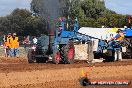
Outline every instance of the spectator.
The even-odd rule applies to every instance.
[[[13,33],[13,49],[14,47],[13,52],[14,57],[18,57],[19,53],[18,47],[19,49],[19,45],[18,36],[17,38],[16,33]]]
[[[9,47],[7,47],[7,41],[8,40],[4,39],[4,51],[5,57],[8,57],[9,55]]]
[[[25,51],[26,51],[27,45],[29,42],[29,41],[28,37],[24,37],[24,41],[23,42]]]
[[[8,33],[8,34],[5,40],[7,41],[5,42],[6,44],[7,49],[5,50],[7,50],[6,53],[8,52],[8,56],[12,56],[11,47],[11,43],[12,37],[11,33]]]

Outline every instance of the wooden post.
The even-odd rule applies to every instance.
[[[94,58],[93,49],[93,41],[89,41],[88,44],[87,50],[88,58],[88,62],[92,62]]]

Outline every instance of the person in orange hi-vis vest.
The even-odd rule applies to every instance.
[[[18,36],[17,38],[16,33],[13,33],[11,45],[12,53],[15,58],[17,56],[18,57],[19,52],[18,47],[19,49],[19,45]]]
[[[10,47],[11,41],[11,37],[12,39],[11,33],[8,33],[8,34],[6,38],[7,47]]]
[[[6,40],[6,44],[8,55],[9,56],[11,57],[12,55],[11,49],[10,46],[11,48],[11,43],[12,37],[11,33],[8,33],[8,34],[5,40]]]

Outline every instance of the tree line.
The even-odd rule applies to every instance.
[[[68,14],[71,18],[78,17],[79,19],[80,28],[81,27],[85,26],[88,27],[103,27],[101,26],[110,27],[123,27],[128,25],[127,20],[127,15],[118,14],[115,12],[106,8],[105,6],[105,2],[100,0],[60,0],[60,5],[62,5],[61,7],[63,12],[63,16],[68,17]],[[43,8],[41,4],[43,4],[42,1],[44,0],[32,0],[31,5],[31,10],[36,14],[42,15],[41,14],[41,13],[43,10]],[[70,11],[69,9],[70,6]]]
[[[62,12],[63,10],[62,15],[65,16],[67,19],[68,15],[72,18],[77,17],[78,17],[79,21],[79,26],[82,27],[103,27],[101,26],[108,27],[123,27],[128,25],[127,16],[127,15],[118,14],[115,12],[110,10],[105,7],[105,3],[99,0],[71,0],[71,3],[70,0],[59,0],[60,2]],[[5,34],[11,32],[16,32],[20,35],[32,35],[47,34],[48,32],[46,19],[41,15],[41,11],[43,11],[43,8],[41,4],[42,2],[42,0],[32,0],[31,5],[31,11],[24,9],[16,9],[11,13],[9,15],[2,17],[0,17],[0,34]],[[69,8],[70,6],[70,10]]]
[[[11,33],[15,32],[19,35],[23,36],[30,35],[37,35],[43,33],[47,33],[46,28],[46,26],[45,19],[40,18],[42,17],[37,16],[33,16],[31,12],[29,10],[23,9],[18,9],[18,8],[14,10],[11,14],[4,17],[0,17],[0,33],[3,34]]]

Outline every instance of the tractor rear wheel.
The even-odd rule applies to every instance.
[[[63,64],[66,64],[66,60],[64,56],[64,52],[65,48],[66,45],[61,45],[60,49],[60,53],[61,61]]]
[[[64,56],[66,63],[70,63],[69,64],[73,63],[75,54],[75,50],[74,43],[72,41],[68,41],[70,42],[64,47]]]
[[[57,49],[57,51],[54,51],[53,54],[52,62],[55,64],[59,64],[60,60],[60,53]]]
[[[30,63],[34,63],[35,61],[35,57],[33,57],[33,56],[35,52],[31,49],[29,49],[27,57],[28,59],[29,64]]]

